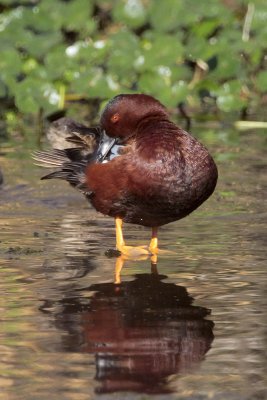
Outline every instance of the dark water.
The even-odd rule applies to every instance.
[[[0,158],[0,163],[5,175],[5,184],[0,191],[0,266],[1,270],[0,327],[0,399],[51,399],[141,399],[267,399],[267,280],[266,197],[267,175],[266,157],[267,143],[266,132],[203,131],[199,135],[216,157],[219,166],[220,178],[215,195],[190,217],[164,227],[160,230],[160,248],[172,250],[172,254],[159,257],[157,268],[149,259],[138,261],[126,261],[121,272],[121,284],[114,284],[115,265],[121,260],[105,257],[105,250],[114,247],[115,239],[112,219],[96,214],[78,194],[62,182],[39,182],[41,171],[33,166],[29,156],[21,158],[21,152],[12,152]],[[136,226],[126,225],[125,234],[128,244],[148,244],[150,231]]]

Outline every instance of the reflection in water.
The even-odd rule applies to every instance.
[[[88,256],[83,255],[72,255],[66,254],[60,259],[53,260],[49,259],[46,259],[43,264],[44,271],[47,279],[60,280],[66,280],[74,278],[81,278],[87,275],[88,273],[93,271],[96,267],[93,257],[89,254]]]
[[[97,263],[95,260],[94,252],[97,241],[101,240],[100,234],[95,232],[95,223],[86,216],[85,214],[84,219],[79,215],[72,212],[64,213],[64,218],[61,218],[53,224],[53,229],[57,230],[59,234],[58,240],[55,243],[52,239],[47,245],[48,258],[43,262],[43,267],[47,278],[54,280],[67,280],[75,278],[80,278],[85,276],[97,268]],[[52,258],[50,253],[54,254],[56,246],[57,257]]]
[[[96,370],[96,380],[100,382],[98,393],[121,391],[131,391],[153,393],[164,393],[172,391],[167,381],[170,375],[189,372],[201,362],[209,349],[213,340],[213,322],[205,319],[210,310],[192,305],[193,299],[189,295],[184,287],[161,281],[167,276],[154,274],[138,274],[133,281],[123,282],[119,285],[112,283],[93,284],[84,291],[75,292],[57,302],[46,301],[41,308],[43,312],[53,312],[57,328],[64,331],[60,351],[81,352],[95,354]]]

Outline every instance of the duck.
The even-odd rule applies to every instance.
[[[211,196],[215,189],[218,177],[218,171],[214,160],[207,149],[193,136],[175,124],[171,119],[166,107],[149,94],[119,94],[109,101],[101,114],[98,127],[84,127],[64,118],[65,142],[69,145],[64,148],[56,148],[46,151],[36,151],[33,156],[38,165],[54,170],[40,179],[63,179],[80,191],[97,211],[114,218],[116,230],[116,248],[121,254],[129,257],[146,254],[155,255],[159,253],[158,240],[158,231],[161,226],[181,219],[189,215]],[[126,246],[123,234],[123,223],[137,224],[151,229],[151,238],[148,246]],[[60,131],[61,124],[57,121],[57,128],[55,132]]]

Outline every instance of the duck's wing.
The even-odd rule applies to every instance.
[[[97,144],[98,137],[100,132],[95,128],[91,128],[79,123],[75,121],[70,118],[65,117],[57,120],[50,124],[46,133],[47,138],[52,148],[60,149],[64,149],[72,147],[82,146],[86,145],[87,151],[93,151]],[[74,138],[77,137],[77,139]]]
[[[65,180],[85,194],[90,195],[90,190],[86,184],[86,179],[85,172],[88,165],[94,162],[103,162],[107,157],[115,143],[115,139],[109,138],[99,127],[89,128],[77,123],[72,120],[64,118],[53,124],[53,134],[57,133],[61,136],[60,143],[61,148],[57,148],[47,151],[36,151],[33,155],[36,165],[54,170],[40,179],[61,179]],[[55,136],[52,140],[50,135],[50,141],[55,146],[58,142]]]

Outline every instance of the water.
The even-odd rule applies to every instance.
[[[39,182],[41,171],[33,166],[28,154],[21,159],[21,151],[0,157],[0,163],[5,175],[5,184],[0,191],[1,230],[0,235],[1,300],[0,349],[0,400],[67,399],[189,399],[193,400],[220,399],[267,399],[266,362],[267,329],[266,218],[266,187],[267,181],[266,152],[267,144],[266,135],[251,131],[239,133],[229,130],[219,131],[199,130],[200,137],[212,151],[218,162],[220,177],[216,194],[197,211],[185,219],[163,227],[160,231],[160,247],[174,253],[160,256],[157,267],[148,260],[125,261],[121,274],[121,284],[114,284],[115,266],[120,260],[105,256],[106,249],[114,247],[114,228],[112,220],[94,212],[79,194],[62,182]],[[148,244],[150,233],[147,229],[132,225],[124,225],[125,238],[129,244]]]

